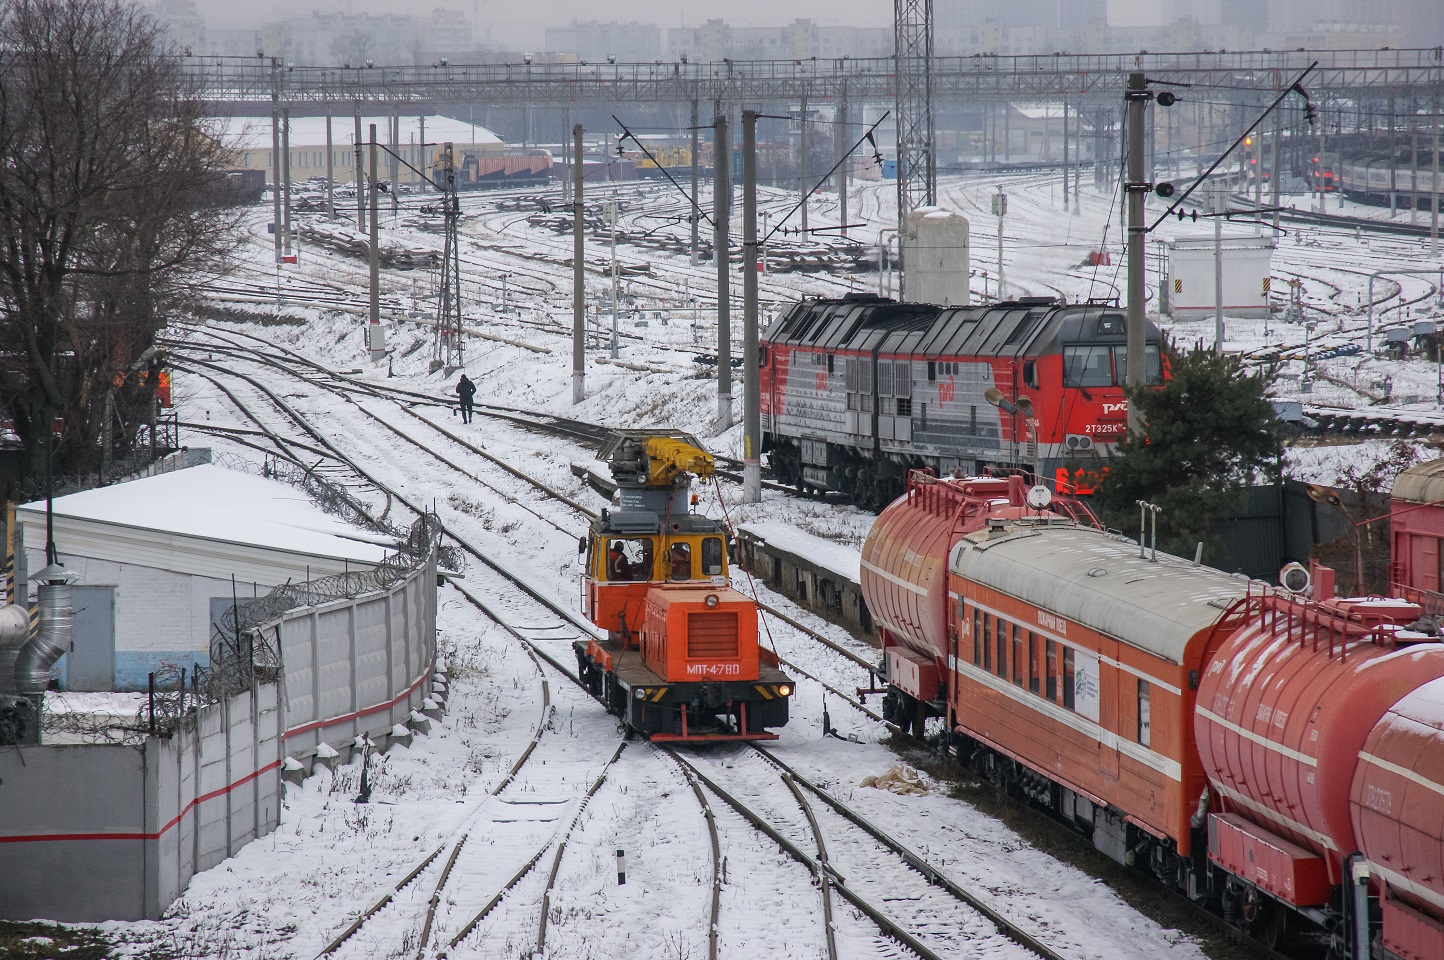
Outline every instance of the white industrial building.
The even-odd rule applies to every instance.
[[[1217,245],[1213,237],[1182,237],[1167,241],[1166,312],[1178,319],[1207,317],[1215,314],[1217,278],[1221,272],[1224,316],[1238,318],[1263,318],[1269,315],[1271,257],[1276,245],[1274,238],[1249,234],[1245,236],[1224,236]]]
[[[278,481],[207,464],[56,498],[53,502],[54,538],[59,561],[76,575],[74,643],[56,668],[64,688],[83,690],[144,690],[148,674],[169,667],[207,666],[214,624],[233,601],[263,594],[281,584],[370,569],[387,554],[390,541],[322,512],[302,491]],[[46,566],[46,504],[43,500],[18,508],[20,580]]]

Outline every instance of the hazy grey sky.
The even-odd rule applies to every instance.
[[[651,22],[663,27],[700,24],[709,19],[724,19],[734,26],[787,24],[796,19],[811,19],[819,23],[865,26],[889,26],[892,21],[892,4],[886,0],[712,0],[701,3],[673,0],[537,0],[519,3],[515,0],[425,0],[409,3],[392,0],[305,0],[262,0],[241,4],[228,0],[197,0],[209,26],[250,26],[289,16],[304,16],[315,10],[334,12],[421,14],[439,6],[464,11],[480,32],[489,25],[494,33],[533,32],[539,37],[546,26],[563,25],[574,19]]]

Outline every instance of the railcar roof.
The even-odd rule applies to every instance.
[[[965,538],[953,548],[949,567],[954,573],[1180,665],[1190,638],[1214,624],[1232,601],[1245,594],[1246,581],[1215,569],[1160,553],[1156,563],[1139,558],[1137,543],[1089,528],[1074,526],[1031,527],[1013,526],[1007,536],[990,539],[986,530]]]
[[[1406,503],[1429,504],[1444,499],[1444,458],[1415,465],[1400,473],[1394,482],[1391,492],[1392,499]]]
[[[1061,342],[1124,343],[1124,315],[1118,308],[1095,306],[1066,306],[1041,298],[988,306],[950,307],[897,302],[875,297],[859,297],[845,300],[803,300],[770,326],[766,334],[767,342],[831,351],[836,350],[941,356],[1006,356],[1031,355]],[[1148,342],[1159,342],[1158,330],[1150,324],[1147,331]]]

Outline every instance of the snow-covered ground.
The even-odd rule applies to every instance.
[[[354,763],[288,788],[281,829],[195,879],[161,922],[107,926],[126,956],[163,948],[188,957],[308,958],[429,851],[470,829],[485,852],[472,856],[439,921],[446,936],[575,815],[576,797],[616,747],[616,728],[596,704],[552,682],[554,707],[543,740],[563,778],[536,788],[567,811],[553,820],[506,816],[509,805],[485,799],[529,739],[540,712],[537,671],[518,644],[449,589],[441,590],[440,621],[454,688],[447,716],[428,734],[373,761],[373,803],[355,805],[359,768]],[[651,273],[625,278],[619,364],[610,362],[604,343],[611,319],[601,310],[587,364],[585,401],[571,403],[569,237],[528,223],[531,201],[467,194],[461,278],[467,323],[466,366],[483,402],[531,408],[618,426],[667,426],[696,433],[717,453],[742,456],[741,427],[716,432],[717,382],[693,355],[715,352],[714,268],[679,255],[620,244],[618,257]],[[822,737],[823,691],[803,681],[777,751],[953,875],[1074,957],[1194,957],[1197,945],[1135,912],[1099,883],[1037,851],[996,821],[936,790],[925,796],[898,796],[858,785],[897,763],[874,722],[839,703],[828,703],[834,725],[857,743]],[[552,957],[702,957],[710,851],[699,807],[671,762],[634,743],[578,820],[558,874],[548,952]],[[275,369],[216,353],[215,359],[267,382],[365,468],[415,501],[434,505],[444,522],[560,601],[576,607],[580,518],[381,399],[349,401]],[[365,353],[365,264],[310,246],[281,274],[272,264],[267,207],[257,209],[243,263],[212,287],[217,304],[250,311],[246,322],[217,324],[215,334],[176,332],[205,357],[206,346],[245,332],[361,377],[447,397],[456,378],[432,370],[435,272],[385,272],[382,287],[390,360],[374,364]],[[1117,210],[1112,195],[1084,187],[1078,213],[1063,209],[1059,184],[1042,175],[943,178],[940,202],[972,218],[977,267],[994,274],[995,226],[986,198],[1001,181],[1011,193],[1003,246],[1010,294],[1112,295],[1123,285],[1119,267],[1080,268],[1088,251],[1107,247],[1119,265]],[[718,813],[730,872],[722,906],[722,941],[727,955],[823,956],[817,896],[804,871],[735,819]],[[1274,260],[1274,276],[1304,275],[1306,307],[1324,318],[1313,343],[1358,336],[1365,322],[1359,301],[1372,271],[1435,266],[1415,240],[1355,238],[1350,232],[1306,227],[1283,239]],[[791,527],[846,549],[859,546],[873,518],[867,512],[767,492],[760,504],[742,504],[738,487],[724,481],[702,492],[701,510],[736,522]],[[568,468],[593,452],[480,417],[468,427],[452,416],[444,425],[585,504],[603,504]],[[453,956],[526,956],[550,853],[533,876]],[[341,950],[344,956],[415,956],[420,906],[435,880],[428,873]],[[1355,357],[1336,360],[1341,380],[1393,378],[1396,396],[1418,393],[1420,409],[1436,409],[1434,364]],[[876,289],[877,275],[770,274],[761,278],[764,317],[801,296]],[[203,378],[178,375],[174,388],[182,421],[252,427],[231,402]],[[682,206],[666,185],[618,185],[634,227],[683,233]],[[770,625],[781,654],[843,688],[867,681],[856,670],[784,624]],[[1378,455],[1379,440],[1354,446],[1295,446],[1289,462],[1304,480],[1328,482],[1343,466]],[[873,240],[893,220],[893,183],[858,184],[849,220],[870,224],[853,235]],[[1228,349],[1304,345],[1301,326],[1229,319]],[[441,237],[405,208],[398,217],[383,213],[383,243],[440,250]],[[1426,277],[1396,279],[1413,319],[1433,314],[1438,292]],[[300,434],[252,388],[230,381],[247,406],[283,434]],[[595,307],[607,289],[605,244],[591,240],[587,294]],[[361,412],[361,407],[465,468],[486,487],[402,441]],[[1213,340],[1211,321],[1162,325],[1182,343]],[[258,452],[199,432],[182,431],[186,445],[211,445],[255,461]],[[1310,403],[1363,404],[1356,392],[1319,382]],[[854,917],[842,939],[847,956],[876,952]],[[856,641],[769,594],[768,599],[865,654]],[[835,198],[823,197],[811,207],[813,225],[837,216]],[[467,584],[492,600],[501,588],[472,568]],[[765,191],[774,226],[794,199]],[[628,851],[628,885],[616,886],[615,850]],[[542,643],[563,661],[571,655],[559,633]],[[765,799],[780,810],[791,798],[774,783]],[[382,509],[386,500],[358,484],[357,493]],[[741,339],[741,304],[733,301],[733,335]],[[1162,236],[1204,230],[1167,223]],[[734,390],[734,420],[740,420],[740,385]]]

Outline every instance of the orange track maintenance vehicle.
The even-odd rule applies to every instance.
[[[618,486],[613,505],[593,521],[585,541],[586,563],[582,584],[582,609],[590,622],[608,633],[605,639],[579,640],[574,644],[581,677],[590,692],[633,729],[655,741],[776,740],[766,728],[786,725],[794,682],[780,671],[775,653],[759,645],[757,603],[729,585],[726,527],[694,512],[698,497],[690,494],[692,478],[707,479],[714,474],[714,460],[689,436],[620,430],[601,452]]]

